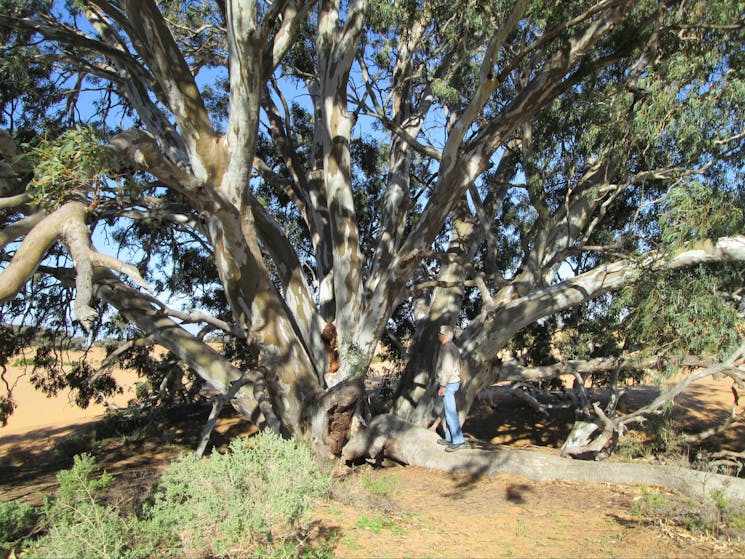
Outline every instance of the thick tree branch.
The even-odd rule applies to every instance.
[[[4,247],[18,239],[28,234],[35,227],[47,216],[46,212],[40,210],[0,230],[0,247]]]
[[[677,269],[698,264],[722,262],[745,262],[745,236],[741,236],[723,237],[713,241],[704,241],[691,244],[676,250],[670,255],[657,251],[652,252],[635,261],[625,259],[604,265],[565,281],[540,289],[535,289],[528,295],[511,301],[489,313],[484,313],[469,326],[465,334],[466,338],[474,340],[481,337],[478,333],[492,332],[487,324],[498,315],[512,325],[507,339],[527,325],[543,317],[551,315],[594,298],[637,279],[646,270],[654,270]],[[481,353],[487,348],[497,348],[491,342],[497,338],[492,334],[477,344]],[[467,347],[472,347],[470,340]]]
[[[136,39],[133,44],[152,71],[177,122],[189,144],[196,148],[196,153],[211,153],[214,148],[215,133],[194,78],[156,4],[153,0],[125,0],[123,4],[127,17],[132,24]]]
[[[45,217],[29,231],[8,265],[0,274],[0,302],[4,302],[13,297],[19,292],[25,283],[34,273],[48,250],[59,237],[63,227],[67,222],[75,219],[80,210],[81,203],[69,203],[63,205],[58,209]]]
[[[202,377],[210,386],[222,394],[228,393],[232,382],[248,379],[238,392],[234,400],[234,405],[248,418],[258,422],[259,416],[257,411],[258,403],[253,394],[253,384],[257,377],[253,373],[244,377],[244,372],[223,359],[219,353],[184,329],[142,297],[140,293],[116,280],[110,273],[96,271],[96,296],[120,311],[125,318],[137,326],[147,336],[170,351]]]
[[[58,209],[40,219],[29,231],[7,267],[0,275],[0,302],[8,300],[21,290],[22,286],[33,274],[40,264],[49,248],[58,240],[64,243],[73,259],[76,272],[76,284],[75,315],[87,331],[99,315],[91,306],[93,287],[93,266],[98,265],[108,267],[127,275],[140,286],[147,287],[137,269],[120,261],[116,258],[98,253],[92,247],[88,228],[85,221],[87,207],[84,202],[71,201],[64,204]]]
[[[138,168],[150,173],[156,177],[165,184],[178,190],[193,199],[195,195],[203,187],[203,182],[163,156],[160,150],[156,137],[148,132],[141,130],[131,129],[120,133],[109,140],[109,145],[126,161],[130,162]]]

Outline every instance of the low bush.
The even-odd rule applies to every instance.
[[[302,520],[314,500],[330,492],[331,476],[323,472],[306,446],[268,433],[251,438],[236,439],[230,446],[229,452],[198,460],[191,454],[180,457],[163,476],[151,501],[135,514],[128,514],[106,503],[105,497],[115,478],[105,473],[98,476],[93,458],[89,454],[75,455],[72,469],[58,472],[59,490],[44,503],[41,525],[42,534],[36,541],[24,541],[24,558],[105,558],[132,559],[150,557],[296,557],[321,558],[331,556],[329,541],[305,542]],[[4,505],[0,509],[0,536],[7,545],[27,535],[37,524],[36,516],[21,505]]]
[[[208,459],[198,460],[192,455],[183,456],[164,474],[153,504],[147,512],[152,527],[162,538],[161,544],[172,549],[180,549],[189,556],[298,556],[307,551],[297,538],[302,531],[301,521],[313,500],[329,492],[331,477],[321,471],[307,447],[269,433],[263,433],[251,439],[243,438],[234,440],[226,454],[214,454]]]
[[[142,536],[140,521],[134,516],[123,517],[114,509],[102,503],[102,495],[110,486],[115,478],[105,473],[98,478],[93,475],[96,468],[93,457],[88,454],[74,456],[74,463],[72,469],[60,471],[57,475],[59,486],[55,496],[46,500],[44,510],[46,533],[35,543],[26,556],[30,558],[117,558],[151,557],[153,549]]]
[[[718,490],[694,498],[673,494],[666,494],[644,487],[641,498],[632,505],[631,515],[642,517],[659,525],[674,526],[691,534],[711,536],[720,539],[740,541],[745,540],[745,503],[729,500]]]
[[[362,478],[362,484],[366,491],[373,497],[391,497],[397,493],[399,489],[399,480],[397,476],[373,476],[368,472],[364,472]]]
[[[0,551],[8,552],[18,550],[21,540],[31,534],[37,525],[39,515],[36,508],[26,503],[18,501],[11,501],[7,502],[0,502]]]

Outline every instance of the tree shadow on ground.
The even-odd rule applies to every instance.
[[[181,454],[193,452],[211,407],[190,405],[176,408],[161,416],[147,417],[124,422],[120,417],[109,417],[99,421],[82,422],[58,428],[39,429],[20,435],[11,435],[0,438],[0,490],[6,499],[24,498],[32,502],[41,502],[44,494],[57,485],[56,473],[71,466],[75,455],[90,452],[100,470],[105,470],[119,480],[118,486],[123,488],[122,499],[127,500],[132,496],[136,501],[142,492],[150,491],[153,479],[158,477],[162,468]],[[231,409],[225,409],[210,439],[209,451],[215,448],[223,452],[231,440],[241,435],[255,432],[257,428]]]
[[[537,446],[546,449],[560,449],[571,431],[575,420],[574,410],[552,410],[546,415],[540,414],[521,400],[512,395],[508,387],[501,387],[492,392],[488,400],[476,400],[463,427],[465,433],[472,438],[472,446],[488,449],[490,445],[508,445],[512,447]],[[670,417],[676,429],[690,433],[696,433],[721,424],[732,411],[732,407],[736,402],[730,382],[709,379],[705,382],[693,384],[675,398]],[[629,413],[649,404],[660,395],[660,388],[648,385],[627,386],[619,401],[618,408],[619,413]],[[745,444],[745,420],[732,425],[723,433],[708,440],[705,445],[709,447],[740,452]],[[587,390],[591,401],[606,405],[610,395],[608,390],[601,388],[591,388]],[[737,412],[745,412],[745,406],[741,404],[735,408]]]
[[[504,444],[514,446],[539,446],[559,449],[572,429],[575,413],[571,410],[557,410],[545,416],[537,412],[522,401],[511,395],[509,390],[502,390],[495,393],[489,402],[477,400],[472,407],[470,414],[463,426],[463,430],[484,445],[488,443],[494,445]]]

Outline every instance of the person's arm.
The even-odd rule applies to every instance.
[[[436,361],[435,375],[438,383],[438,396],[443,397],[445,394],[445,386],[447,382],[446,373],[446,369],[444,361],[445,359],[445,354],[444,347],[440,345],[439,349],[438,354]]]

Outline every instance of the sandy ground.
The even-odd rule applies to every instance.
[[[88,422],[101,418],[109,408],[102,403],[92,403],[86,410],[76,406],[69,390],[63,390],[54,397],[48,397],[33,387],[29,380],[29,373],[18,367],[10,367],[4,376],[13,389],[13,398],[17,406],[5,427],[0,427],[0,446],[4,437],[50,428],[58,428],[62,426]],[[137,379],[135,373],[117,370],[116,377],[123,389],[122,393],[108,399],[109,404],[124,407],[130,399],[134,398]],[[93,356],[96,361],[101,362],[102,350],[95,350]]]
[[[736,557],[745,550],[716,543],[709,539],[692,538],[681,531],[674,531],[646,523],[630,513],[633,503],[641,499],[641,490],[636,487],[562,482],[538,483],[519,476],[502,474],[491,479],[474,479],[413,467],[378,470],[369,475],[379,478],[392,487],[391,495],[360,508],[361,498],[349,503],[334,501],[318,510],[316,517],[327,530],[340,530],[334,556],[345,559],[394,558],[490,559],[495,558],[622,558],[629,559],[656,558],[680,559]]]

